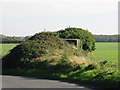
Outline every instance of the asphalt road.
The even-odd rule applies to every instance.
[[[29,78],[18,76],[13,76],[5,75],[3,76],[2,77],[2,88],[81,88],[90,89],[92,88],[87,86],[74,84],[72,83],[64,82],[56,80],[51,80],[43,79]]]

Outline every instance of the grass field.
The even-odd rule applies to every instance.
[[[96,62],[102,61],[106,60],[110,62],[108,63],[117,64],[118,62],[118,43],[114,42],[116,43],[112,42],[114,43],[108,42],[105,43],[104,41],[104,43],[100,42],[101,43],[96,43],[96,49],[93,53],[93,56],[89,57],[91,58],[91,61]]]
[[[18,44],[0,44],[0,56],[4,56],[6,54],[10,52],[8,51],[17,45]]]

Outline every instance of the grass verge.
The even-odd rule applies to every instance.
[[[109,67],[103,69],[101,68],[94,68],[94,65],[82,65],[76,68],[61,68],[61,69],[57,67],[52,68],[52,67],[48,69],[49,68],[40,68],[42,69],[34,68],[31,69],[29,68],[24,69],[26,68],[8,69],[10,70],[6,69],[3,70],[3,74],[16,75],[31,77],[40,78],[48,79],[61,80],[71,81],[77,83],[81,83],[89,85],[98,87],[103,88],[118,88],[120,83],[120,72],[115,69],[111,68],[107,68]]]

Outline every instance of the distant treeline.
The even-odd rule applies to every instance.
[[[94,35],[96,39],[96,42],[120,42],[120,35]]]
[[[0,35],[0,43],[19,43],[23,41],[24,39],[21,37],[10,36]]]
[[[32,36],[20,37],[10,36],[0,35],[0,43],[19,43],[26,40],[30,38]],[[94,35],[96,39],[96,42],[120,42],[120,35]]]

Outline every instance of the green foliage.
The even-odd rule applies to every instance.
[[[81,40],[80,45],[82,45],[82,49],[86,51],[90,51],[90,52],[95,50],[95,38],[89,31],[81,29],[82,28],[67,28],[64,30],[58,31],[58,34],[60,38],[71,39],[80,39]]]
[[[12,36],[13,37],[10,36],[0,35],[0,43],[19,43],[23,41],[24,40],[20,37],[18,37]]]
[[[69,64],[68,58],[67,58],[66,54],[63,54],[60,61],[61,64],[65,65]]]
[[[64,40],[52,35],[50,34],[52,33],[41,32],[43,33],[39,33],[33,36],[28,40],[21,43],[11,50],[10,53],[2,58],[3,64],[3,68],[8,68],[25,67],[30,67],[30,65],[34,67],[38,67],[37,65],[44,62],[46,59],[48,62],[48,67],[50,63],[52,65],[59,63],[58,62],[61,58],[61,61],[65,61],[66,58],[61,55],[64,54],[67,52],[69,53],[66,55],[74,55],[74,54],[76,51],[76,49],[72,48],[73,46],[68,43]],[[77,51],[79,51],[78,49]]]
[[[58,63],[54,68],[59,70],[59,69],[63,68],[61,69],[73,68],[72,65],[69,60],[67,55],[66,54],[62,54],[60,61]]]
[[[22,39],[25,41],[28,40],[31,36],[26,36]]]
[[[86,66],[81,66],[80,64],[81,68],[77,69],[76,70],[71,68],[72,67],[63,68],[65,67],[58,68],[56,67],[52,68],[50,67],[46,69],[43,65],[43,67],[42,69],[38,68],[21,68],[11,69],[3,70],[3,74],[7,74],[18,75],[34,77],[38,78],[42,78],[53,79],[62,80],[73,81],[78,83],[82,83],[92,86],[103,88],[119,88],[120,78],[120,72],[115,70],[112,70],[112,68],[108,70],[109,69],[97,69],[99,68],[91,69],[86,69]],[[93,65],[91,64],[87,66],[91,67]],[[45,63],[47,62],[43,62]],[[46,64],[42,64],[44,65]]]
[[[49,36],[53,36],[51,37],[57,36],[57,33],[55,32],[40,32],[42,33],[38,33],[28,39],[31,40],[37,40],[41,39],[45,40],[48,39]]]

